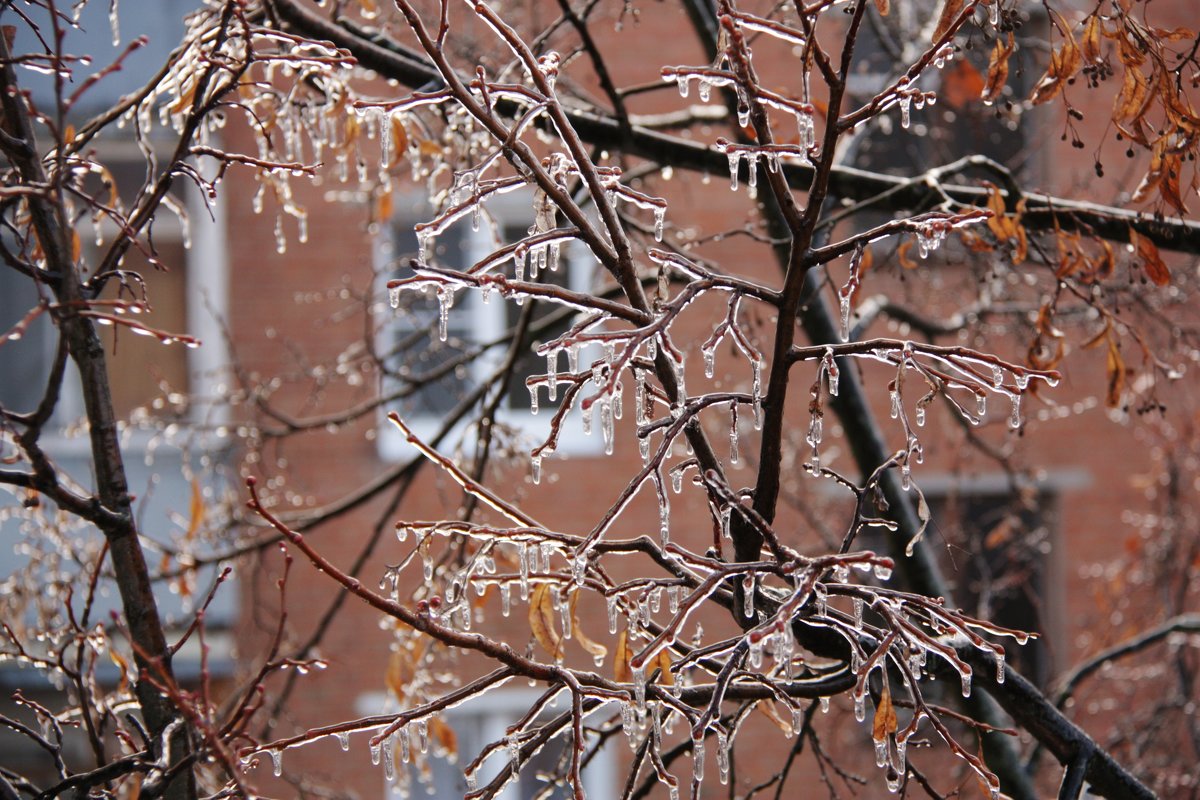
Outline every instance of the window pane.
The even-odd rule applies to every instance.
[[[45,389],[57,339],[48,315],[43,313],[27,328],[18,340],[9,340],[0,346],[0,405],[11,411],[26,413],[35,409]],[[37,290],[32,280],[8,267],[0,265],[0,335],[9,331],[38,303]]]
[[[457,360],[478,340],[470,325],[471,315],[452,310],[447,319],[447,338],[444,342],[439,339],[439,303],[432,294],[402,292],[394,320],[387,323],[389,352],[385,354],[394,374],[392,390],[403,388],[411,381],[424,383],[418,391],[395,405],[403,416],[439,416],[453,409],[469,386],[469,365],[463,364],[437,375],[452,362]],[[436,238],[427,258],[431,264],[460,269],[466,267],[466,241],[461,226],[454,226]],[[409,263],[417,256],[418,248],[412,220],[394,224],[392,240],[395,267],[389,275],[393,280],[413,276]],[[461,301],[464,295],[460,292],[455,299]]]

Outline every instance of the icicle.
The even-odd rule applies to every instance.
[[[112,36],[112,44],[114,48],[121,46],[122,42],[119,27],[119,19],[118,4],[117,0],[110,0],[109,11],[108,17]]]
[[[690,86],[688,77],[684,75],[678,75],[676,78],[678,88],[681,98],[687,98],[689,93]]]
[[[350,746],[350,736],[348,731],[339,731],[336,735],[337,738],[342,751],[348,751]]]
[[[715,369],[715,348],[702,348],[701,351],[704,363],[704,371],[706,378],[713,378]]]
[[[731,516],[732,510],[730,506],[726,505],[721,510],[719,515],[721,531],[724,538],[731,539]]]
[[[639,437],[639,451],[643,464],[648,463],[650,458],[650,441],[648,436]]]
[[[828,696],[821,696],[819,700],[820,705],[820,709],[822,713],[828,713],[830,706],[830,701]]]
[[[892,575],[892,569],[884,564],[880,563],[877,563],[873,565],[874,576],[880,581],[888,581]]]
[[[447,287],[443,286],[439,286],[437,290],[437,296],[439,307],[439,339],[443,342],[447,341],[448,335],[448,322],[449,312],[453,302],[453,292]]]
[[[676,494],[681,493],[682,489],[683,473],[683,469],[676,469],[671,471],[672,491]]]
[[[661,242],[663,238],[666,208],[665,205],[660,207],[655,208],[654,215],[655,222],[654,235],[656,241]]]
[[[859,722],[863,722],[865,718],[865,693],[860,694],[856,691],[854,694],[854,713],[855,719]]]
[[[530,394],[530,411],[531,415],[537,415],[539,411],[538,396],[538,388],[536,383],[532,383],[527,386]]]
[[[1014,393],[1011,399],[1012,403],[1009,421],[1009,427],[1015,430],[1020,428],[1021,424],[1021,395],[1018,393]]]
[[[738,419],[737,405],[736,401],[731,401],[730,406],[730,410],[731,420],[729,437],[730,441],[730,463],[737,464],[739,460],[739,442]]]
[[[646,704],[646,673],[644,665],[640,664],[636,666],[631,665],[631,681],[633,686],[635,703],[635,709],[639,718],[644,718],[647,709]]]
[[[509,617],[511,610],[511,584],[505,582],[499,584],[499,588],[502,608],[501,609],[503,617]]]
[[[530,571],[529,556],[527,552],[527,546],[523,543],[518,543],[518,548],[520,579],[520,596],[522,601],[528,601],[529,595],[529,579]]]
[[[1003,684],[1006,676],[1005,659],[1005,655],[1003,651],[999,651],[994,653],[996,661],[996,683]]]
[[[535,455],[531,457],[531,477],[532,481],[535,485],[540,484],[541,476],[542,457],[539,455]]]
[[[736,191],[738,187],[738,171],[740,156],[740,152],[731,148],[727,154],[729,165],[731,184],[731,189]]]
[[[670,513],[669,504],[666,493],[662,491],[659,495],[660,527],[660,537],[661,543],[665,548],[669,542],[670,537],[669,522]]]
[[[282,773],[282,750],[278,749],[272,749],[267,751],[272,761],[272,770],[275,777],[280,777]],[[376,764],[378,763],[376,749],[372,749],[372,756]]]
[[[705,749],[705,745],[703,732],[696,732],[694,731],[692,735],[693,755],[694,766],[693,771],[697,781],[702,777],[704,771]]]
[[[981,391],[976,397],[977,403],[976,408],[976,412],[979,417],[982,418],[986,416],[987,408],[987,395]]]
[[[889,391],[890,407],[890,416],[892,419],[896,419],[900,416],[901,410],[901,400],[899,391],[894,388]]]
[[[988,6],[988,15],[989,23],[994,27],[999,26],[1000,16],[1000,9],[999,0],[993,0]]]
[[[607,606],[609,629],[610,634],[616,634],[618,629],[618,595],[611,595],[607,597]]]
[[[924,427],[926,420],[926,409],[923,403],[919,402],[915,409],[915,422],[918,427]]]
[[[585,582],[587,569],[587,558],[584,554],[571,559],[573,583],[578,586],[582,586]]]
[[[585,404],[581,404],[580,410],[581,416],[582,432],[586,435],[591,435],[592,429],[592,411],[591,407]]]
[[[403,726],[399,729],[398,734],[400,745],[401,760],[405,763],[409,763],[411,756],[411,744],[410,735],[407,726]]]
[[[899,102],[901,113],[901,126],[905,129],[909,129],[911,123],[910,112],[910,108],[912,97],[906,94],[900,97]]]
[[[749,645],[749,658],[750,666],[754,669],[761,669],[763,662],[763,643],[761,639],[751,639]]]
[[[854,627],[861,630],[863,623],[864,600],[860,597],[855,596],[852,601]]]
[[[749,189],[755,189],[757,186],[757,158],[752,155],[748,155],[747,159],[748,179],[747,183]]]
[[[612,403],[610,398],[605,397],[600,400],[600,415],[602,436],[604,443],[605,453],[610,456],[613,453],[614,443],[614,427]]]
[[[706,103],[710,100],[712,86],[711,82],[703,78],[698,78],[698,96],[701,101]]]
[[[762,384],[761,378],[762,366],[762,360],[757,360],[752,363],[753,377],[752,382],[753,414],[754,426],[755,430],[761,430],[762,426],[762,398],[761,394]]]
[[[738,123],[740,127],[745,128],[749,125],[751,110],[749,105],[745,99],[739,98],[737,109]]]
[[[395,780],[394,737],[389,735],[383,742],[382,752],[382,756],[385,778],[386,782],[391,782]]]
[[[718,731],[717,736],[717,759],[720,781],[723,786],[728,783],[730,766],[730,745],[727,734],[722,731]]]
[[[548,397],[551,402],[556,401],[557,391],[557,373],[558,353],[558,349],[551,349],[546,353],[547,363]]]
[[[377,766],[380,764],[382,743],[380,742],[375,742],[370,744],[370,754],[373,765]]]
[[[428,730],[428,721],[424,717],[415,722],[417,737],[418,749],[423,754],[428,752],[429,743]]]
[[[505,746],[508,751],[511,768],[513,775],[518,774],[520,767],[520,745],[519,741],[515,735],[511,734],[505,737],[504,742]]]
[[[755,599],[756,589],[755,575],[752,573],[743,578],[742,584],[744,599],[744,614],[746,618],[751,619],[755,618]]]
[[[1003,382],[1003,371],[1000,366],[994,364],[992,368],[993,372],[993,387],[999,388]]]
[[[960,673],[961,679],[961,690],[963,698],[971,696],[971,685],[972,673],[970,667],[964,665]]]

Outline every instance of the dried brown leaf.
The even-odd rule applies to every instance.
[[[552,658],[557,659],[562,656],[563,648],[562,639],[555,626],[554,619],[556,613],[551,598],[549,584],[539,583],[535,588],[531,597],[528,615],[530,625],[534,637],[539,644]]]
[[[998,38],[991,52],[986,80],[980,94],[982,100],[987,103],[991,103],[998,99],[1007,81],[1009,74],[1009,59],[1015,49],[1015,39],[1011,31],[1005,40]]]
[[[629,663],[631,655],[628,645],[628,637],[626,631],[622,631],[618,637],[614,659],[614,681],[621,683],[629,683],[632,679],[632,672]]]
[[[965,0],[945,0],[939,19],[932,38],[934,44],[940,43],[943,39],[952,29],[958,17],[964,6]]]
[[[569,605],[573,634],[582,648],[596,659],[603,659],[607,654],[607,648],[603,645],[589,638],[584,631],[579,619],[577,607],[580,594],[577,590],[570,595]]]
[[[876,708],[873,726],[873,738],[877,741],[882,741],[897,730],[898,726],[897,716],[894,709],[888,685],[884,683]]]
[[[875,5],[878,12],[881,16],[887,16],[890,10],[890,0],[875,0]]]
[[[1156,286],[1167,286],[1171,280],[1170,271],[1161,256],[1156,245],[1149,238],[1139,235],[1135,230],[1130,230],[1131,241],[1141,261],[1146,275]]]

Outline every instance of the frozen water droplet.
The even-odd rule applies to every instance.
[[[274,777],[280,777],[282,773],[282,751],[278,749],[273,749],[268,751],[270,757],[272,762],[272,769]]]
[[[342,751],[348,751],[350,746],[350,736],[348,731],[339,731],[336,735],[337,738]]]

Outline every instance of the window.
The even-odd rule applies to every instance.
[[[441,339],[439,302],[431,293],[403,292],[397,310],[386,310],[380,329],[380,350],[388,363],[382,391],[387,395],[401,395],[386,409],[398,411],[422,438],[436,433],[443,419],[465,395],[501,365],[505,356],[503,344],[478,352],[480,347],[501,340],[517,321],[524,307],[492,296],[488,303],[477,290],[458,290],[446,319],[445,340]],[[542,301],[534,309],[532,341],[520,356],[497,414],[497,422],[538,444],[548,435],[549,419],[562,397],[561,386],[555,401],[550,401],[544,386],[539,391],[536,414],[525,378],[546,373],[546,360],[535,353],[537,346],[565,332],[574,320],[556,305]],[[464,270],[489,255],[498,245],[515,243],[526,237],[533,220],[532,201],[528,193],[514,193],[490,199],[486,206],[494,224],[481,223],[476,230],[469,220],[458,221],[435,239],[426,256],[431,264]],[[379,250],[380,275],[389,280],[413,274],[409,265],[418,253],[418,241],[412,226],[433,216],[426,203],[414,200],[392,222]],[[592,286],[593,262],[585,247],[575,244],[563,248],[558,269],[539,272],[538,280],[586,293]],[[598,452],[603,445],[599,434],[584,435],[579,424],[565,424],[561,430],[557,451],[583,455]],[[407,457],[411,451],[392,426],[385,426],[379,439],[381,455],[392,460]],[[422,385],[410,394],[406,388],[414,382]],[[590,363],[587,352],[582,353],[580,363]]]
[[[155,405],[167,389],[182,397],[192,392],[177,421],[214,427],[224,423],[224,411],[196,390],[212,382],[229,361],[219,318],[226,302],[227,256],[221,204],[214,206],[214,221],[191,186],[178,181],[177,200],[188,209],[192,247],[185,248],[184,225],[166,209],[156,217],[152,233],[156,251],[168,270],[155,269],[141,252],[131,248],[122,267],[144,279],[151,310],[136,317],[141,324],[167,332],[190,334],[204,342],[200,349],[161,343],[153,337],[134,335],[127,326],[100,326],[118,419],[127,419],[139,408]],[[158,433],[131,426],[124,437],[125,466],[139,524],[149,540],[162,540],[186,523],[193,489],[188,473],[201,465],[183,462],[190,456]],[[45,391],[58,335],[46,314],[39,316],[20,339],[0,345],[0,405],[20,412],[33,411]],[[53,418],[44,431],[40,443],[64,474],[86,487],[92,480],[90,443],[78,424],[84,415],[78,376],[72,363],[68,361],[63,390]],[[8,331],[37,303],[39,287],[16,271],[0,264],[0,331]],[[100,156],[123,190],[140,184],[145,169],[142,155],[132,141],[107,143]],[[205,616],[214,631],[233,623],[237,607],[236,588],[226,584]],[[157,595],[164,620],[169,626],[187,617],[187,601],[164,587]],[[90,265],[101,246],[89,222],[79,224],[81,258]],[[0,551],[0,577],[11,575],[26,563],[11,546]],[[5,510],[4,533],[19,536],[21,517]],[[103,594],[97,619],[119,605],[118,593]],[[195,591],[204,592],[216,572],[210,568],[197,575]],[[129,277],[122,299],[141,299],[137,281]],[[220,457],[220,444],[197,448],[196,458]],[[113,280],[106,287],[100,300],[117,299],[120,281]],[[103,243],[111,241],[116,226],[104,221],[99,232]],[[21,499],[0,491],[0,503],[10,507]],[[54,302],[47,289],[41,288],[45,301]]]
[[[491,692],[445,712],[444,719],[456,733],[458,754],[454,762],[437,756],[430,758],[431,775],[426,783],[429,791],[423,795],[431,800],[459,800],[468,792],[463,770],[487,745],[504,740],[509,726],[521,717],[541,694],[535,690],[501,690]],[[554,737],[529,762],[523,762],[519,778],[498,795],[499,800],[530,800],[545,788],[546,782],[541,776],[553,772],[569,746],[569,742],[560,737]],[[617,787],[612,783],[614,750],[611,744],[602,749],[585,765],[582,774],[588,797],[604,798],[617,796]],[[361,714],[372,714],[394,710],[381,692],[361,696],[357,705]],[[489,757],[477,775],[477,785],[482,786],[496,775],[508,756],[502,748]],[[560,787],[548,795],[540,795],[547,800],[559,800],[571,797],[570,788]],[[557,709],[548,709],[545,716],[552,719],[566,707],[560,702]],[[390,796],[391,784],[385,781],[384,796]],[[420,797],[423,792],[419,789],[410,793]],[[594,724],[594,720],[587,718],[584,725]],[[416,780],[415,769],[411,779]],[[602,707],[598,714],[606,713]]]

